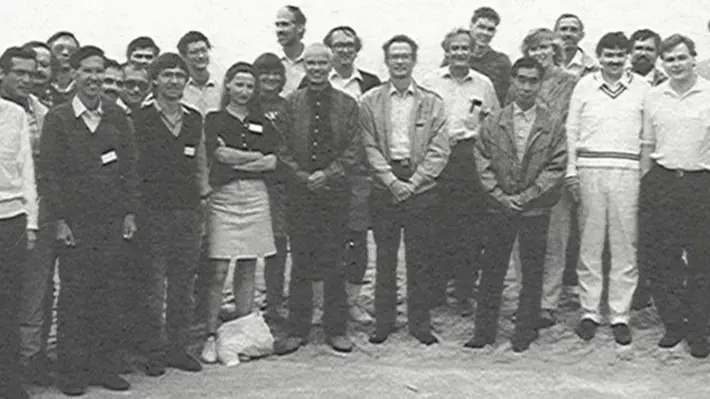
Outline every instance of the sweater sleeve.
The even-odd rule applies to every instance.
[[[31,148],[29,126],[29,122],[26,115],[22,114],[20,128],[20,162],[23,185],[23,194],[27,215],[27,229],[38,230],[38,200],[35,176],[35,171]]]
[[[578,84],[575,88],[572,93],[569,110],[567,114],[566,124],[567,144],[567,150],[568,158],[566,172],[566,176],[569,177],[577,176],[577,147],[579,138],[580,122],[580,117],[583,106],[582,95],[583,97],[583,85]]]
[[[52,110],[46,115],[42,129],[40,141],[40,161],[38,167],[42,172],[42,180],[40,183],[40,191],[53,221],[67,218],[66,205],[66,200],[61,185],[63,167],[64,151],[63,141],[65,135],[63,122],[59,112]]]
[[[138,211],[140,204],[139,181],[137,170],[137,161],[138,159],[133,125],[122,112],[118,117],[120,118],[121,132],[121,138],[125,162],[120,163],[121,171],[121,177],[123,188],[125,214],[134,214]]]
[[[287,177],[289,179],[295,181],[304,186],[307,184],[310,174],[302,169],[296,160],[294,146],[294,139],[293,134],[289,134],[289,130],[293,128],[293,113],[294,111],[292,103],[289,101],[286,106],[286,111],[284,117],[284,130],[280,138],[280,144],[278,148],[278,153],[279,167]]]
[[[324,172],[328,180],[335,179],[343,179],[348,175],[352,174],[358,164],[361,145],[359,144],[360,136],[358,130],[359,116],[357,103],[353,101],[346,113],[345,124],[344,129],[341,133],[343,141],[341,146],[342,150],[339,156],[328,165],[324,170]]]

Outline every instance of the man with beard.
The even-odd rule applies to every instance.
[[[126,63],[122,65],[122,69],[124,76],[124,88],[120,95],[121,100],[128,108],[132,112],[139,108],[150,92],[151,90],[151,84],[148,77],[148,73],[147,69],[137,67],[137,66],[132,63]]]
[[[121,266],[118,262],[123,240],[131,240],[136,231],[135,214],[139,206],[138,181],[135,170],[136,155],[133,139],[133,132],[125,112],[115,105],[101,101],[101,80],[105,67],[103,50],[88,45],[76,51],[69,60],[78,90],[71,100],[54,107],[46,116],[41,137],[40,169],[44,175],[46,199],[50,215],[56,222],[56,238],[59,256],[62,260],[59,270],[61,289],[59,294],[57,344],[60,389],[69,396],[83,395],[88,385],[100,385],[111,390],[127,390],[130,384],[118,375],[115,364],[115,305],[113,301],[115,286]]]
[[[283,52],[282,61],[286,70],[286,81],[281,94],[284,97],[297,89],[305,76],[305,66],[303,55],[305,47],[302,41],[305,33],[306,18],[300,8],[292,5],[288,5],[278,10],[275,23],[277,39],[282,48]]]
[[[126,55],[127,62],[130,62],[138,68],[147,69],[153,61],[160,53],[160,49],[151,37],[141,36],[131,41],[127,46]]]
[[[307,343],[311,325],[313,306],[313,283],[320,280],[323,284],[324,302],[323,324],[328,345],[338,352],[350,352],[354,346],[347,334],[347,311],[344,269],[341,261],[351,190],[349,178],[361,162],[357,101],[350,96],[333,88],[328,79],[332,63],[330,50],[322,44],[313,44],[304,50],[304,59],[309,87],[298,90],[287,97],[288,123],[279,151],[279,160],[285,167],[287,191],[287,224],[291,245],[293,263],[289,291],[289,337],[274,344],[275,353],[282,355],[294,352]]]
[[[47,41],[52,54],[52,81],[50,85],[49,99],[49,103],[53,106],[60,104],[72,98],[75,90],[71,66],[69,62],[72,55],[76,52],[80,45],[73,33],[65,31],[60,31],[51,36]]]
[[[585,76],[587,74],[598,70],[598,62],[591,56],[586,53],[579,47],[579,43],[585,36],[584,26],[580,18],[574,14],[564,13],[556,21],[554,31],[560,35],[563,41],[564,55],[563,67],[569,72],[579,77]]]
[[[45,386],[51,383],[48,367],[49,363],[46,351],[46,345],[51,319],[51,308],[52,280],[55,260],[52,249],[53,235],[46,207],[40,204],[41,208],[38,225],[40,229],[36,236],[35,246],[22,266],[18,265],[20,273],[15,281],[21,292],[16,291],[19,305],[19,346],[20,354],[19,363],[24,370],[24,375],[27,382]],[[33,160],[36,164],[39,154],[39,142],[42,125],[47,109],[31,93],[33,76],[36,72],[36,54],[31,50],[12,46],[0,56],[0,95],[5,100],[15,103],[24,109],[28,122],[26,126]],[[4,340],[12,339],[4,336]],[[35,173],[38,181],[40,176]],[[3,135],[10,132],[3,131]]]
[[[48,107],[52,105],[49,100],[49,91],[52,72],[52,54],[50,48],[46,43],[38,41],[32,41],[23,45],[23,49],[28,50],[32,50],[36,55],[36,59],[37,65],[35,74],[33,76],[32,93],[43,105]]]
[[[124,104],[118,104],[117,103],[120,99],[121,94],[124,89],[125,80],[123,71],[117,61],[110,59],[106,59],[104,75],[101,86],[101,92],[102,102],[111,103],[118,105],[125,110],[127,109]]]
[[[707,240],[710,230],[710,157],[708,137],[708,122],[710,118],[710,82],[698,76],[694,69],[696,53],[694,40],[679,34],[674,34],[663,40],[659,47],[663,66],[669,80],[651,89],[645,100],[643,109],[644,125],[642,140],[641,164],[643,175],[639,200],[639,265],[648,269],[645,273],[651,281],[651,290],[654,302],[665,328],[665,333],[657,345],[662,348],[673,348],[685,338],[693,357],[706,358],[710,353],[708,342],[709,275],[710,253]],[[685,250],[687,265],[680,259]]]
[[[473,154],[474,145],[481,122],[489,115],[499,110],[499,104],[493,84],[486,76],[470,68],[469,59],[476,42],[470,32],[464,29],[456,29],[445,36],[442,45],[450,66],[441,68],[422,82],[424,86],[432,89],[443,97],[449,116],[449,140],[452,147],[447,165],[438,180],[441,196],[439,222],[442,256],[441,264],[444,268],[437,273],[437,283],[432,293],[432,307],[446,304],[446,291],[449,280],[455,280],[454,296],[458,310],[464,317],[474,312],[471,301],[475,273],[478,266],[482,235],[479,222],[483,206],[483,199]]]
[[[582,318],[576,332],[584,340],[591,340],[602,321],[602,294],[604,282],[602,255],[607,237],[611,256],[610,260],[608,296],[609,319],[616,344],[630,345],[632,338],[629,326],[631,302],[637,284],[638,272],[636,259],[637,211],[639,179],[640,134],[643,125],[642,114],[643,100],[649,88],[648,84],[637,75],[625,70],[631,43],[621,31],[604,34],[598,43],[596,52],[601,64],[601,71],[582,77],[573,91],[566,123],[569,159],[565,182],[575,201],[579,202],[580,258],[578,269]]]
[[[177,45],[178,50],[180,54],[186,62],[190,70],[190,76],[185,88],[182,101],[191,107],[197,109],[203,116],[212,111],[220,110],[221,90],[219,82],[212,77],[208,68],[210,63],[210,53],[212,46],[209,40],[203,33],[196,31],[190,31],[181,37]]]
[[[666,75],[656,67],[656,62],[658,58],[658,50],[661,40],[660,36],[655,32],[649,29],[640,29],[633,33],[629,39],[632,45],[631,52],[631,71],[643,77],[653,88],[668,79]]]

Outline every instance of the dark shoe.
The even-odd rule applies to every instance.
[[[146,375],[152,377],[156,377],[160,376],[164,374],[166,370],[165,363],[162,358],[153,357],[155,358],[149,358],[145,364],[145,368],[144,371]]]
[[[87,384],[81,381],[75,380],[67,380],[60,382],[59,387],[60,391],[64,394],[68,396],[81,396],[85,394],[87,388]]]
[[[373,344],[381,344],[385,342],[388,338],[392,330],[376,329],[376,331],[370,336],[368,341]]]
[[[166,365],[173,368],[184,371],[191,372],[198,372],[202,370],[202,367],[199,361],[195,357],[188,353],[184,351],[178,351],[168,354],[166,361]]]
[[[45,387],[52,385],[52,380],[49,371],[49,360],[42,354],[38,354],[32,357],[31,357],[27,365],[24,370],[24,377],[26,382],[32,384]]]
[[[465,300],[461,300],[457,301],[456,305],[456,309],[459,314],[463,317],[471,316],[474,312],[474,307],[473,303],[471,299],[463,299]]]
[[[495,340],[488,337],[479,334],[475,334],[474,337],[464,344],[464,347],[475,349],[479,349],[483,348],[487,345],[493,345]]]
[[[538,338],[538,333],[536,330],[532,330],[518,331],[516,330],[513,337],[511,341],[512,345],[512,350],[515,352],[522,352],[528,350],[532,342]]]
[[[541,314],[539,319],[535,323],[535,329],[543,329],[551,327],[555,325],[556,321],[553,316],[551,310],[543,310]]]
[[[279,340],[274,343],[274,353],[280,356],[289,354],[294,352],[298,350],[301,346],[305,345],[306,341],[304,338],[295,336],[290,336],[286,338]]]
[[[597,323],[590,319],[583,319],[579,325],[575,330],[576,334],[583,340],[587,341],[591,340],[595,336],[598,325]]]
[[[339,335],[341,336],[328,337],[326,340],[327,344],[331,346],[335,350],[339,352],[348,353],[352,351],[353,347],[353,343],[350,338],[345,335]]]
[[[614,338],[617,344],[622,345],[629,345],[632,341],[631,332],[627,324],[623,323],[612,324],[612,330]]]
[[[106,389],[114,391],[125,391],[130,388],[130,384],[124,379],[117,374],[105,373],[99,376],[95,376],[89,381],[89,385],[101,386]]]
[[[676,329],[672,328],[667,328],[665,333],[657,345],[662,348],[670,348],[674,347],[678,344],[685,338],[685,334],[683,333],[681,328]]]
[[[710,353],[710,348],[708,345],[708,341],[704,338],[698,338],[700,339],[695,339],[689,342],[691,356],[698,358],[707,358]]]
[[[429,346],[439,342],[439,340],[430,332],[412,332],[411,335],[416,338],[419,342],[427,346]]]

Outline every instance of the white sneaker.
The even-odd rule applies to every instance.
[[[217,345],[215,336],[209,336],[205,342],[203,350],[201,354],[201,359],[204,363],[208,364],[212,364],[217,363],[218,359],[217,349]]]

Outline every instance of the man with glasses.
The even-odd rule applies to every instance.
[[[208,68],[210,63],[210,53],[212,46],[209,40],[203,33],[196,31],[190,31],[181,37],[177,45],[178,51],[187,64],[190,71],[190,75],[184,91],[182,102],[198,110],[204,117],[208,112],[220,110],[221,92],[220,83],[212,77]]]

